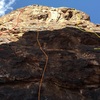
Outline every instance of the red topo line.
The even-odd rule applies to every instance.
[[[45,57],[45,61],[46,59],[44,67],[40,81],[39,85],[38,96],[38,100],[41,100],[41,90],[44,77],[44,73],[45,74],[48,62],[48,56],[44,50],[43,49],[40,43],[39,38],[39,31],[37,31],[37,42],[40,49],[44,55]]]
[[[0,30],[0,35],[4,34],[2,33],[7,33],[11,31],[17,27],[19,22],[19,17],[22,13],[24,10],[25,9],[21,9],[19,14],[17,18],[17,22],[15,26],[11,29],[9,31],[9,29],[5,31],[1,32]]]

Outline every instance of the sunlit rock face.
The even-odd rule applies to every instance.
[[[40,99],[43,100],[99,100],[100,98],[100,40],[99,36],[100,32],[100,25],[96,25],[90,22],[90,17],[86,14],[78,10],[71,8],[67,8],[63,7],[57,8],[50,7],[37,5],[33,5],[18,9],[0,18],[0,100],[38,100],[39,85],[47,59],[46,56],[48,57],[48,60],[45,73],[43,79],[42,85],[40,93]]]

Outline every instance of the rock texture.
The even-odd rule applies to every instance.
[[[10,13],[0,18],[0,76],[0,100],[38,100],[39,85],[46,61],[46,57],[43,51],[45,52],[48,57],[48,60],[44,76],[40,93],[40,99],[43,100],[100,100],[100,44],[100,40],[99,36],[100,32],[100,25],[96,25],[90,22],[90,17],[86,14],[82,12],[75,9],[62,7],[60,8],[55,8],[43,6],[35,5],[31,5],[33,6],[28,6],[17,10]],[[40,42],[40,47],[39,45]]]

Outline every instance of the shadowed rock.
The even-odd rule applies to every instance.
[[[100,51],[99,49],[95,49],[93,48],[98,48],[100,44],[100,39],[94,34],[88,31],[84,31],[74,27],[70,25],[67,25],[63,27],[58,25],[63,24],[61,24],[54,22],[56,26],[52,26],[51,25],[48,29],[41,29],[40,27],[39,36],[39,41],[41,44],[42,48],[46,53],[47,54],[49,59],[48,62],[47,67],[42,85],[41,92],[41,100],[94,100],[99,100],[100,98]],[[36,31],[34,28],[31,30],[20,30],[16,29],[16,32],[14,31],[9,32],[5,34],[2,34],[1,38],[0,53],[0,100],[37,100],[38,98],[38,94],[39,84],[41,77],[45,64],[45,57],[38,44],[37,38],[37,34],[38,28]],[[63,9],[62,12],[65,13],[67,9]],[[94,25],[96,30],[98,26]],[[84,20],[84,21],[89,19],[89,17],[85,19]],[[99,29],[97,34],[99,34],[100,33]],[[55,28],[51,30],[51,27]],[[6,41],[7,39],[11,42]],[[90,24],[91,28],[91,22],[89,22]],[[42,27],[42,24],[39,25]],[[53,17],[55,20],[57,19]],[[53,23],[49,24],[53,25]],[[21,34],[20,36],[18,35]],[[7,38],[9,37],[10,39]]]

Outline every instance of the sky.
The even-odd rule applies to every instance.
[[[90,15],[91,21],[92,22],[96,24],[100,24],[100,0],[0,0],[0,16],[2,16],[12,11],[12,10],[16,10],[16,9],[30,5],[36,4],[41,5],[53,7],[65,7],[74,8],[78,10],[80,10],[84,12],[89,15]]]

